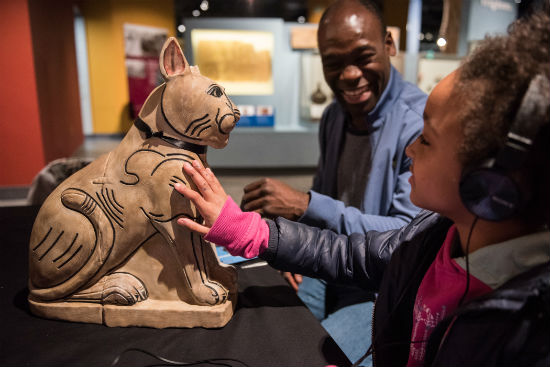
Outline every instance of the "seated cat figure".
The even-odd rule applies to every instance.
[[[228,142],[229,134],[239,119],[240,114],[221,86],[201,75],[197,67],[189,66],[175,38],[169,38],[164,45],[160,57],[160,68],[165,81],[149,95],[134,124],[118,146],[112,151],[100,157],[62,182],[49,196],[40,209],[31,234],[29,253],[29,302],[32,311],[39,316],[85,322],[104,323],[109,326],[194,327],[221,327],[230,320],[236,300],[236,273],[235,268],[219,263],[213,245],[176,224],[176,219],[182,216],[203,221],[191,202],[173,189],[175,182],[196,187],[182,171],[182,163],[199,159],[206,165],[206,147],[223,148]]]

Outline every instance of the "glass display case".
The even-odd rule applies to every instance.
[[[304,78],[302,65],[305,53],[312,54],[313,51],[293,50],[290,43],[291,28],[300,24],[292,22],[285,22],[279,18],[194,18],[185,20],[185,31],[183,35],[184,51],[190,63],[199,66],[201,73],[218,82],[226,88],[227,93],[240,109],[242,116],[230,139],[228,146],[221,151],[212,150],[209,154],[209,163],[215,167],[316,167],[319,152],[317,141],[317,125],[301,114],[300,107],[303,92],[302,87]]]

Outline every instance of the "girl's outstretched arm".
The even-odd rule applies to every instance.
[[[191,189],[181,184],[176,184],[174,189],[192,201],[204,219],[204,225],[187,218],[179,218],[176,223],[203,235],[205,239],[217,245],[225,247],[233,255],[248,258],[256,257],[267,249],[269,237],[269,228],[266,222],[262,220],[259,214],[254,212],[243,212],[226,193],[213,173],[209,168],[205,169],[199,161],[195,160],[192,164],[184,163],[183,170],[191,178],[198,188],[198,192]]]

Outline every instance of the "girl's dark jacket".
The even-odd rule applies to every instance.
[[[410,224],[400,229],[381,233],[370,230],[366,235],[354,234],[346,236],[288,221],[280,218],[275,221],[268,221],[270,232],[268,250],[260,256],[278,269],[345,283],[354,283],[368,290],[378,292],[373,319],[374,365],[379,366],[405,366],[408,358],[415,297],[421,281],[443,243],[452,221],[431,212],[423,211]],[[497,289],[482,297],[466,303],[439,323],[429,338],[425,366],[550,366],[550,263],[546,263],[516,277]]]

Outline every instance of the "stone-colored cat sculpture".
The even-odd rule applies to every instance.
[[[236,301],[236,270],[219,262],[212,244],[203,241],[201,237],[176,224],[177,218],[183,216],[203,221],[192,203],[174,190],[173,185],[178,182],[196,188],[182,170],[182,162],[199,159],[206,165],[206,145],[222,149],[228,142],[229,134],[241,115],[221,86],[201,75],[197,67],[189,66],[177,41],[169,37],[161,51],[160,68],[165,81],[149,95],[134,124],[117,148],[97,159],[62,182],[49,196],[39,211],[31,234],[29,254],[29,302],[32,312],[43,317],[103,324],[111,326],[190,327],[221,327],[231,319]]]

